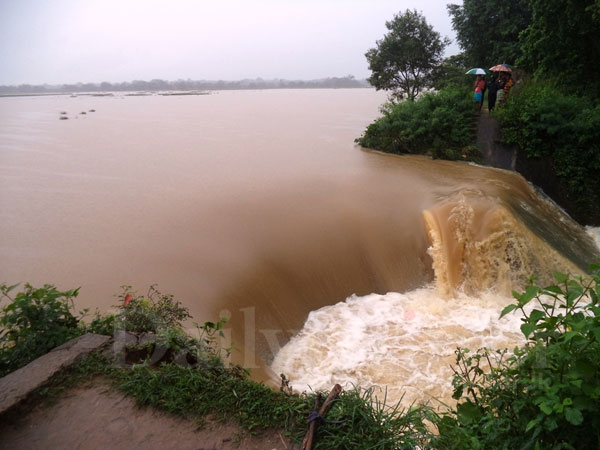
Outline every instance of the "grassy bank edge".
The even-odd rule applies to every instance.
[[[257,435],[270,430],[279,430],[293,442],[300,443],[308,428],[308,416],[313,410],[316,396],[327,397],[327,391],[298,394],[283,390],[275,391],[264,385],[248,379],[246,373],[234,368],[215,367],[192,368],[166,363],[154,368],[142,364],[127,368],[118,368],[105,352],[98,350],[72,366],[55,374],[45,386],[36,390],[23,402],[0,417],[4,425],[15,424],[38,406],[48,407],[58,402],[68,391],[99,379],[134,399],[138,407],[151,407],[171,415],[195,422],[201,428],[208,418],[224,423],[233,422],[249,433]],[[317,430],[315,448],[423,448],[432,436],[423,420],[429,413],[429,408],[422,407],[405,410],[387,407],[374,396],[374,389],[353,388],[342,392],[327,417]]]

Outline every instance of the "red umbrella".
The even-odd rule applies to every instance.
[[[495,72],[512,72],[512,70],[511,68],[504,64],[500,64],[492,67],[488,70]]]

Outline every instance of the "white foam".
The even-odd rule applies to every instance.
[[[599,250],[600,250],[600,227],[596,227],[586,226],[585,228],[587,233],[593,238],[595,243]]]
[[[404,395],[403,402],[438,400],[451,404],[451,388],[452,371],[450,367],[455,361],[454,351],[458,347],[467,347],[475,350],[484,346],[491,348],[510,348],[523,341],[519,330],[520,316],[515,313],[499,319],[501,309],[512,300],[489,292],[476,298],[460,293],[451,298],[442,298],[431,286],[406,293],[371,294],[363,297],[351,296],[343,302],[311,312],[303,328],[276,356],[271,367],[277,373],[285,373],[295,390],[330,389],[336,382],[344,385],[377,386],[387,389],[388,402],[398,401]]]

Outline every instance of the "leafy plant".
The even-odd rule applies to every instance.
[[[142,332],[151,332],[155,333],[162,328],[176,328],[181,327],[182,321],[191,317],[189,310],[182,305],[179,301],[175,300],[173,295],[161,293],[156,287],[156,285],[151,285],[146,296],[142,296],[133,291],[131,286],[122,286],[123,291],[118,297],[121,301],[118,307],[120,310],[118,317],[120,322],[127,331]]]
[[[93,319],[86,328],[86,332],[88,332],[105,335],[113,335],[118,317],[116,314],[109,314],[103,315],[98,312],[96,312]]]
[[[557,77],[567,89],[589,97],[600,94],[600,85],[597,74],[600,69],[600,48],[597,44],[597,37],[600,33],[600,21],[597,14],[600,3],[596,0],[528,0],[531,11],[531,23],[519,36],[523,56],[516,62],[539,77]]]
[[[107,330],[111,327],[139,334],[140,342],[127,345],[126,350],[129,358],[141,363],[154,365],[165,362],[174,362],[191,367],[223,366],[218,339],[224,336],[223,329],[226,319],[222,319],[216,322],[207,321],[202,324],[195,324],[199,332],[198,338],[188,335],[182,327],[182,321],[191,317],[187,308],[169,294],[163,294],[152,284],[146,296],[137,295],[130,286],[123,286],[120,296],[119,313],[107,316],[97,316],[90,325],[89,329]],[[223,349],[228,357],[232,347]]]
[[[3,282],[0,286],[1,297],[8,300],[8,304],[0,310],[0,377],[19,368],[72,338],[82,334],[83,328],[79,326],[80,319],[72,314],[73,300],[78,294],[79,289],[64,291],[57,290],[55,286],[47,284],[40,288],[35,288],[26,282],[22,291],[12,297],[12,293],[19,285],[6,286]]]
[[[204,344],[204,346],[216,355],[219,347],[219,338],[224,338],[225,336],[223,328],[227,321],[227,318],[222,318],[216,322],[207,321],[202,324],[203,325],[195,324],[198,329],[199,335],[199,341]],[[223,349],[225,353],[225,357],[229,358],[234,347],[231,346]]]
[[[544,287],[528,285],[523,293],[512,292],[516,302],[503,309],[501,317],[518,310],[523,314],[521,330],[528,343],[510,353],[506,351],[494,352],[483,349],[472,355],[465,349],[457,350],[457,364],[453,381],[454,395],[459,401],[455,412],[447,414],[440,423],[440,441],[447,443],[453,441],[463,443],[453,448],[577,448],[597,448],[600,444],[600,293],[600,265],[592,265],[590,278],[574,277],[559,273],[555,274],[556,284]]]

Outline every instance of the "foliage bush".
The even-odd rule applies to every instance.
[[[23,291],[12,297],[12,292],[18,285],[8,286],[3,283],[0,287],[1,298],[8,300],[8,304],[0,310],[0,377],[21,367],[67,341],[83,333],[83,329],[80,325],[80,319],[72,314],[73,298],[77,297],[79,289],[64,291],[58,291],[55,286],[47,284],[40,288],[35,288],[29,284],[25,284]]]
[[[600,223],[600,178],[598,174],[600,170],[600,103],[594,104],[589,98],[576,96],[563,93],[554,82],[529,82],[502,108],[496,112],[501,122],[503,139],[509,144],[518,145],[528,159],[548,158],[559,184],[556,190],[563,191],[567,201],[574,204],[574,216],[587,218],[586,222]]]
[[[389,102],[382,107],[383,116],[370,125],[361,137],[356,140],[361,146],[396,154],[425,154],[433,157],[453,160],[477,158],[478,152],[474,147],[475,137],[473,130],[474,101],[466,89],[448,88],[435,93],[428,93],[414,101],[407,101],[399,103]]]
[[[180,328],[183,321],[191,317],[188,309],[183,306],[179,301],[175,300],[173,295],[160,293],[155,285],[151,285],[146,296],[139,295],[129,286],[122,286],[123,291],[118,297],[121,301],[119,305],[120,312],[118,316],[119,321],[125,330],[136,332],[151,332],[155,333],[164,328]]]
[[[523,293],[512,292],[517,302],[506,307],[502,312],[502,316],[516,310],[523,314],[521,329],[528,343],[512,352],[482,349],[471,355],[467,349],[457,350],[457,365],[453,382],[455,398],[460,399],[456,410],[445,415],[438,423],[440,433],[437,444],[442,448],[495,449],[536,449],[541,448],[564,449],[600,449],[600,285],[599,265],[593,265],[590,279],[574,278],[559,273],[555,274],[556,284],[542,288],[530,284]]]
[[[223,367],[224,363],[221,357],[221,349],[227,357],[231,353],[231,348],[220,349],[218,339],[224,336],[222,329],[227,319],[222,319],[216,322],[206,322],[201,325],[195,324],[198,331],[198,337],[189,336],[181,325],[183,321],[190,318],[189,310],[185,307],[170,294],[163,294],[153,284],[145,296],[136,294],[130,286],[122,286],[123,291],[118,297],[120,301],[117,314],[102,317],[98,316],[90,325],[90,329],[103,329],[112,326],[112,330],[122,330],[145,334],[143,344],[128,346],[128,351],[137,351],[144,355],[141,362],[147,363],[167,361],[172,361],[179,356],[186,359],[186,364],[193,365]]]
[[[92,320],[86,327],[86,332],[94,333],[99,334],[111,336],[114,332],[117,326],[118,314],[109,314],[103,315],[96,311]]]

